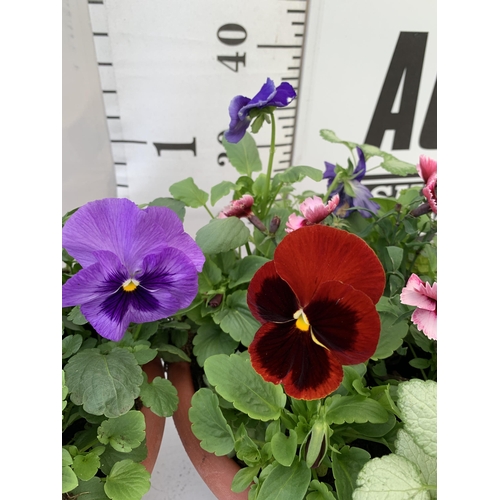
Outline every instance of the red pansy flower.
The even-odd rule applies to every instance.
[[[375,307],[385,288],[385,274],[379,259],[370,247],[360,238],[343,230],[321,225],[301,228],[287,235],[276,248],[273,260],[263,265],[255,274],[248,288],[248,305],[253,315],[262,324],[249,348],[252,366],[265,380],[277,384],[282,383],[287,394],[297,399],[309,400],[323,398],[337,389],[343,378],[342,365],[352,365],[367,361],[375,352],[380,337],[380,319]]]

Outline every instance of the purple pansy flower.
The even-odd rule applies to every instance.
[[[172,315],[192,302],[198,291],[198,274],[201,270],[205,259],[202,252],[193,239],[185,232],[181,221],[173,211],[166,207],[150,207],[142,209],[128,199],[111,198],[90,202],[78,209],[67,221],[63,229],[62,242],[68,253],[80,263],[82,269],[64,284],[62,290],[63,307],[79,305],[84,316],[101,336],[114,341],[120,340],[131,322],[140,323],[155,321]]]
[[[364,207],[376,213],[380,207],[378,204],[371,200],[372,195],[369,189],[360,182],[364,177],[366,172],[366,161],[362,150],[358,147],[355,147],[359,157],[359,161],[353,172],[349,174],[348,170],[337,167],[340,172],[335,172],[336,167],[335,165],[325,161],[326,168],[322,179],[328,179],[328,189],[335,180],[337,185],[330,194],[329,198],[338,194],[340,198],[338,205],[334,213],[338,214],[345,213],[344,217],[348,217],[352,211],[345,212],[345,209],[351,207]],[[359,212],[364,218],[372,216],[372,213],[360,209]]]
[[[296,93],[291,85],[287,82],[283,82],[277,88],[271,79],[267,77],[267,81],[253,99],[239,95],[232,99],[229,106],[230,121],[229,128],[224,134],[227,141],[231,143],[237,143],[242,139],[252,119],[249,114],[252,109],[260,109],[271,106],[276,107],[285,107],[296,97]]]

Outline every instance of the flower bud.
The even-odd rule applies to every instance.
[[[278,229],[280,225],[281,220],[280,217],[279,217],[275,215],[271,220],[269,227],[269,231],[271,234],[275,234]]]
[[[317,468],[323,460],[327,450],[328,426],[324,420],[317,420],[314,424],[307,438],[306,437],[305,457],[306,463],[309,468]]]

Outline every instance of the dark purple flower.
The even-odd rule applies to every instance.
[[[142,209],[128,199],[111,198],[90,202],[78,209],[67,221],[63,229],[62,242],[66,251],[82,265],[82,269],[65,283],[62,290],[63,307],[79,305],[84,316],[100,335],[114,341],[120,340],[131,322],[140,323],[155,321],[172,315],[192,302],[198,291],[198,274],[201,270],[205,259],[202,252],[193,239],[185,232],[181,221],[175,213],[166,207],[150,207]]]
[[[360,182],[364,178],[366,171],[366,163],[364,155],[361,149],[357,146],[356,150],[360,160],[352,173],[345,169],[338,167],[339,172],[335,172],[336,167],[335,165],[325,161],[326,168],[322,179],[328,179],[328,189],[334,181],[337,184],[328,197],[331,198],[337,194],[341,197],[335,212],[339,216],[339,212],[344,213],[345,218],[349,216],[351,211],[344,212],[346,208],[355,207],[363,207],[371,210],[376,213],[380,207],[378,204],[371,200],[372,195],[369,189]],[[359,212],[363,217],[371,217],[372,213],[360,209]]]
[[[229,106],[230,121],[229,128],[225,133],[226,140],[231,143],[237,143],[242,139],[252,119],[249,115],[250,111],[254,109],[261,109],[267,107],[285,107],[296,97],[296,93],[291,85],[287,82],[283,82],[276,88],[274,83],[269,77],[255,97],[251,99],[240,95],[233,98]]]

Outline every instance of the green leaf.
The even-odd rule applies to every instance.
[[[296,457],[293,463],[289,468],[281,465],[274,467],[264,481],[257,495],[257,500],[279,500],[302,499],[306,494],[311,478],[311,471],[307,466],[305,462]]]
[[[222,279],[222,272],[218,266],[209,258],[206,259],[201,272],[198,277],[199,292],[204,293],[211,292]]]
[[[95,415],[104,415],[109,418],[124,414],[132,408],[135,400],[139,394],[142,381],[142,370],[134,356],[125,348],[115,348],[107,354],[101,354],[98,349],[91,349],[79,352],[69,360],[65,367],[66,377],[66,384],[71,394],[71,401],[77,405],[83,405],[84,410]]]
[[[396,175],[401,176],[406,176],[410,174],[417,174],[416,166],[407,162],[398,159],[390,154],[385,153],[381,156],[385,159],[379,166],[389,172]]]
[[[203,367],[205,362],[210,356],[221,353],[229,355],[233,353],[239,344],[239,342],[234,339],[215,324],[210,323],[199,327],[196,335],[193,339],[193,343],[194,347],[193,352],[197,359],[199,365]]]
[[[115,464],[107,478],[104,488],[105,492],[111,500],[141,500],[144,495],[150,490],[150,475],[143,465],[136,463],[131,460],[124,460]]]
[[[232,182],[228,181],[223,181],[216,185],[211,188],[211,195],[210,199],[212,206],[223,197],[228,195],[231,191],[237,189],[236,185]]]
[[[333,493],[329,488],[327,483],[323,483],[315,479],[311,481],[309,487],[310,493],[307,494],[306,500],[337,500]]]
[[[365,450],[355,447],[344,446],[339,453],[332,453],[332,468],[335,481],[335,486],[339,500],[351,500],[353,492],[356,486],[356,479],[361,469],[371,458],[369,453]]]
[[[262,457],[258,446],[249,436],[245,425],[242,423],[238,429],[235,436],[235,442],[234,446],[237,458],[242,461],[248,466],[252,466],[261,462]],[[268,446],[267,442],[264,446]]]
[[[232,482],[231,489],[233,492],[238,493],[243,492],[252,482],[254,478],[258,473],[260,469],[259,465],[251,467],[244,467],[239,470],[234,477]]]
[[[167,344],[159,344],[157,347],[158,351],[160,352],[162,357],[166,362],[170,362],[185,361],[190,362],[191,360],[187,354],[181,349],[173,345]]]
[[[197,208],[205,205],[208,200],[209,194],[197,187],[192,177],[187,178],[171,185],[169,190],[173,197],[181,201],[191,208]]]
[[[324,139],[330,142],[335,143],[343,144],[347,146],[350,150],[354,149],[359,144],[352,142],[340,140],[337,135],[332,131],[327,129],[323,129],[321,130],[320,131],[320,136]]]
[[[74,335],[68,335],[62,339],[62,359],[66,359],[76,353],[80,348],[82,344],[83,338],[79,333]]]
[[[248,347],[252,341],[257,331],[261,325],[253,316],[248,307],[247,302],[247,290],[238,290],[227,297],[225,307],[220,309],[213,316],[214,322],[219,323],[222,330],[230,334],[233,339]]]
[[[255,140],[247,131],[243,138],[237,143],[229,143],[223,135],[222,144],[226,151],[229,162],[232,164],[241,175],[251,176],[252,172],[257,172],[262,170],[262,166]]]
[[[209,389],[203,388],[197,391],[193,396],[191,402],[191,407],[189,410],[189,418],[192,424],[192,429],[193,433],[201,442],[200,444],[203,449],[212,453],[218,456],[226,455],[234,450],[234,437],[231,429],[223,415],[218,403],[218,396]]]
[[[70,312],[67,317],[73,324],[78,325],[83,325],[87,323],[89,323],[88,322],[82,313],[81,314],[80,306],[74,306]]]
[[[109,500],[109,497],[105,494],[104,489],[104,483],[100,478],[94,477],[88,481],[81,481],[77,487],[71,491],[71,498],[73,497],[77,500]]]
[[[389,413],[387,422],[380,424],[365,423],[363,424],[353,424],[352,427],[354,430],[362,436],[371,437],[382,437],[389,433],[394,427],[396,423],[396,419],[393,413]]]
[[[398,385],[398,406],[401,412],[401,417],[404,423],[404,428],[413,439],[417,445],[421,447],[423,451],[432,457],[437,457],[437,383],[431,380],[424,381],[419,379],[413,379]]]
[[[79,455],[75,456],[73,463],[73,467],[74,471],[78,478],[83,481],[87,481],[96,475],[97,472],[100,465],[100,461],[99,456],[91,452],[84,455]]]
[[[139,345],[132,346],[131,351],[135,357],[139,365],[144,365],[149,362],[156,358],[158,353],[156,349],[152,349],[145,345]]]
[[[181,201],[173,198],[165,197],[157,198],[148,204],[148,206],[158,206],[167,207],[174,211],[181,221],[184,221],[186,211],[185,208],[186,204]]]
[[[265,421],[278,419],[286,401],[286,397],[281,386],[266,382],[252,367],[249,360],[235,354],[229,356],[221,354],[213,356],[206,360],[204,368],[208,380],[222,397],[228,401],[232,402],[235,407],[255,419]]]
[[[99,428],[97,437],[102,444],[110,444],[116,450],[120,452],[128,452],[140,445],[145,438],[145,422],[144,415],[139,411],[133,410],[121,416],[103,421]]]
[[[291,465],[296,455],[297,449],[297,434],[294,430],[290,430],[290,433],[288,437],[281,432],[279,432],[273,435],[271,441],[271,446],[272,452],[277,462],[282,465],[287,467]]]
[[[67,465],[62,467],[62,493],[66,493],[66,492],[70,491],[78,486],[78,479],[76,475],[70,466]]]
[[[73,459],[70,453],[67,449],[63,448],[62,449],[62,466],[68,466],[73,464]]]
[[[401,346],[408,331],[408,325],[407,321],[400,321],[397,316],[391,313],[381,311],[379,314],[381,321],[381,329],[379,342],[376,351],[372,357],[373,360],[385,359],[392,355],[393,352]]]
[[[234,268],[231,271],[229,275],[230,279],[229,287],[233,288],[241,284],[250,282],[258,269],[264,264],[270,260],[267,258],[255,255],[249,255],[238,261]]]
[[[326,417],[329,424],[358,423],[364,423],[368,422],[375,423],[385,423],[388,419],[388,412],[376,401],[359,395],[349,396],[334,395],[326,399],[325,406],[327,410]]]
[[[123,453],[116,450],[109,445],[105,446],[105,452],[100,456],[101,462],[100,470],[108,476],[115,463],[124,460],[129,460],[139,463],[145,460],[148,454],[146,443],[145,439],[138,447],[129,452]]]
[[[404,429],[400,429],[398,432],[395,444],[395,453],[409,460],[415,464],[421,472],[426,484],[437,486],[437,458],[430,456],[421,449]],[[431,490],[431,496],[433,493]]]
[[[367,462],[360,472],[357,479],[357,487],[353,493],[352,500],[379,500],[383,498],[385,500],[430,500],[431,496],[429,492],[422,476],[417,467],[411,462],[403,457],[394,454],[390,454],[382,457],[373,459]]]
[[[395,271],[400,267],[403,257],[404,252],[402,248],[394,246],[387,246],[386,249],[391,265],[390,269],[387,270],[391,271]]]
[[[293,166],[288,168],[282,172],[276,174],[273,179],[273,186],[277,186],[279,182],[280,183],[293,183],[298,182],[307,177],[308,177],[318,182],[322,180],[323,176],[323,172],[320,170],[312,167],[306,166]]]
[[[178,405],[179,400],[177,390],[168,379],[160,377],[155,377],[151,383],[148,383],[146,374],[144,374],[144,382],[141,388],[140,397],[143,404],[152,410],[152,412],[161,417],[168,417],[172,416]]]
[[[244,223],[237,217],[230,217],[222,219],[213,219],[205,226],[198,230],[195,239],[197,243],[205,254],[216,254],[234,249],[246,244],[249,240],[250,232]]]

